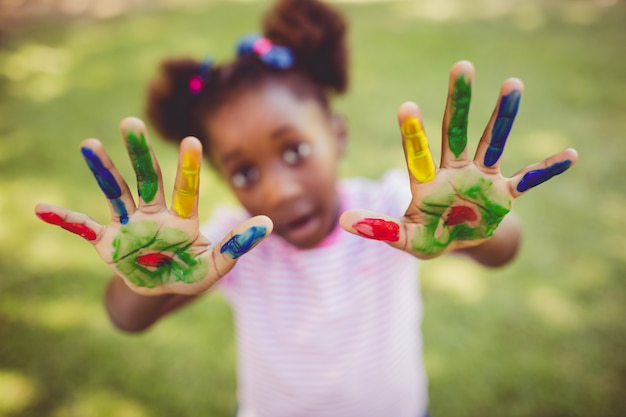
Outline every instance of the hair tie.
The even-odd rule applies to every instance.
[[[249,34],[242,37],[237,44],[237,52],[239,56],[255,53],[265,64],[274,68],[283,69],[288,69],[294,64],[294,58],[292,52],[285,46],[274,45],[270,40],[257,34]]]
[[[192,95],[198,95],[202,90],[206,81],[206,79],[210,71],[212,64],[212,59],[207,58],[201,62],[201,63],[197,73],[191,76],[188,81],[188,88]]]

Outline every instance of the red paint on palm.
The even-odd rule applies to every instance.
[[[446,226],[451,226],[471,221],[474,221],[478,219],[476,212],[472,208],[465,206],[452,206],[448,215],[446,222]]]
[[[137,257],[136,262],[138,264],[145,267],[152,267],[157,268],[168,264],[172,261],[171,257],[162,253],[147,253]]]

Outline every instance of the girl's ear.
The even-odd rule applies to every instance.
[[[331,127],[337,142],[339,153],[340,156],[344,156],[347,149],[348,133],[347,124],[344,117],[334,112],[331,116]]]

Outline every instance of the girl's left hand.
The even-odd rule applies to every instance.
[[[364,210],[351,210],[343,214],[340,221],[343,228],[352,233],[376,240],[381,240],[421,258],[432,258],[450,251],[477,246],[490,238],[504,217],[512,208],[514,200],[527,191],[570,168],[578,160],[575,149],[568,149],[523,169],[508,178],[502,176],[499,166],[504,146],[516,115],[523,88],[521,81],[514,78],[506,80],[502,86],[496,107],[479,143],[473,161],[468,158],[467,137],[468,116],[474,72],[473,64],[462,60],[451,68],[448,98],[443,122],[442,153],[440,168],[436,169],[422,125],[420,109],[413,103],[406,103],[401,106],[398,114],[413,198],[403,218],[394,219]]]

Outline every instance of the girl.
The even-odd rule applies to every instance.
[[[263,37],[243,37],[235,60],[218,66],[189,59],[167,60],[148,93],[148,117],[164,137],[180,143],[179,161],[171,207],[166,205],[160,170],[142,122],[134,117],[123,120],[120,126],[137,176],[138,204],[98,140],[90,139],[82,143],[82,153],[111,206],[112,222],[102,226],[85,215],[42,203],[35,208],[39,217],[88,239],[116,273],[107,290],[105,305],[114,324],[126,331],[141,331],[165,315],[211,288],[223,290],[233,307],[238,345],[239,417],[323,416],[360,417],[420,417],[426,415],[427,393],[419,329],[422,314],[417,277],[418,258],[431,258],[453,251],[464,253],[485,266],[504,265],[512,259],[520,242],[519,226],[510,212],[514,200],[529,189],[568,169],[578,159],[575,150],[567,150],[504,179],[500,173],[499,161],[519,103],[523,85],[518,79],[505,80],[494,112],[472,160],[467,151],[467,122],[473,75],[471,63],[461,61],[452,67],[443,127],[443,148],[440,166],[436,169],[422,125],[420,110],[413,102],[400,105],[398,117],[408,168],[406,172],[391,171],[375,182],[357,178],[337,182],[337,167],[347,143],[346,125],[330,108],[330,95],[346,91],[348,78],[344,20],[336,10],[316,0],[279,0],[265,16]],[[241,210],[219,209],[200,231],[198,215],[198,177],[203,154],[228,184],[241,204]]]

